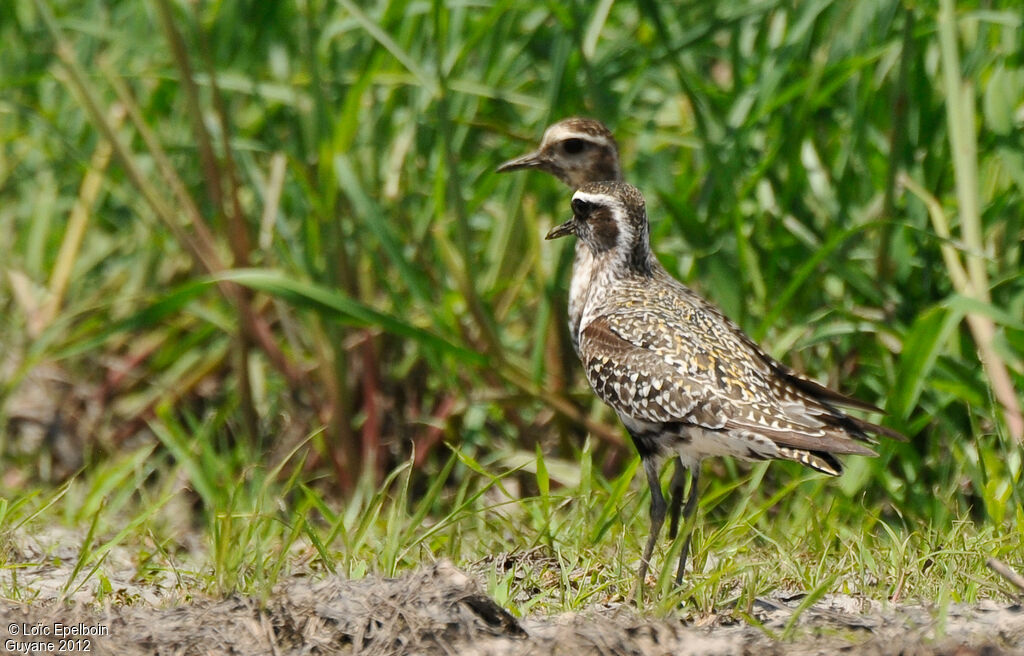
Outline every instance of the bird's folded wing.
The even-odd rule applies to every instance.
[[[833,390],[791,369],[768,354],[755,342],[734,322],[717,308],[706,301],[696,293],[670,278],[670,285],[678,303],[676,307],[683,307],[689,309],[696,307],[727,329],[739,349],[765,365],[774,373],[794,387],[811,395],[820,401],[839,406],[884,414],[883,410],[874,405]],[[906,440],[903,436],[897,434],[888,436]]]
[[[749,351],[745,342],[729,331],[715,331],[713,326],[701,325],[707,321],[715,323],[718,317],[702,316],[700,308],[689,308],[697,312],[684,317],[694,324],[685,330],[668,328],[656,310],[642,309],[605,314],[592,321],[580,333],[580,351],[587,377],[598,395],[620,413],[649,422],[669,422],[689,424],[710,430],[745,431],[766,437],[781,445],[799,449],[871,455],[875,452],[856,441],[871,441],[864,435],[844,430],[842,424],[851,418],[820,403],[775,375],[769,365]]]

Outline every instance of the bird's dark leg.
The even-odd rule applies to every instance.
[[[682,505],[683,493],[685,485],[685,478],[688,471],[687,467],[683,463],[681,457],[677,457],[675,462],[673,475],[671,480],[669,489],[670,495],[670,509],[669,513],[670,523],[668,536],[670,540],[674,540],[677,534],[679,517]]]
[[[700,471],[700,463],[696,462],[689,470],[691,474],[690,488],[684,510],[684,518],[687,523],[694,514],[697,507],[698,497],[698,486]],[[681,551],[675,581],[677,586],[681,584],[688,555],[692,534],[692,525],[688,530],[684,544]],[[676,474],[682,469],[680,460],[677,464]],[[673,480],[674,484],[676,477],[674,473]],[[681,496],[681,487],[679,493]]]
[[[657,459],[653,457],[645,457],[642,461],[647,477],[651,495],[651,504],[650,508],[651,524],[650,534],[644,550],[640,567],[637,588],[638,593],[642,591],[654,547],[665,519],[667,505],[661,489]]]

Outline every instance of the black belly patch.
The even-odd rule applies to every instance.
[[[659,456],[680,444],[687,444],[692,440],[687,434],[686,430],[689,425],[682,422],[667,422],[650,429],[636,432],[627,429],[642,460],[652,456]]]

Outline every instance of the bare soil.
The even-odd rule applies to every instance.
[[[846,596],[826,596],[799,615],[793,640],[781,641],[771,637],[781,633],[800,602],[797,597],[758,599],[753,613],[763,629],[727,616],[707,618],[699,627],[679,619],[644,617],[631,605],[595,606],[581,613],[516,618],[488,597],[476,580],[445,561],[393,579],[370,577],[356,581],[333,576],[316,582],[302,576],[285,581],[266,601],[242,596],[158,608],[139,595],[131,606],[108,596],[106,603],[60,603],[43,595],[32,603],[0,602],[0,653],[133,655],[238,654],[248,655],[351,654],[373,655],[408,654],[443,655],[622,654],[767,655],[856,654],[916,656],[938,654],[954,656],[1024,653],[1024,608],[991,603],[973,607],[952,606],[941,623],[931,609],[918,606],[887,607]]]

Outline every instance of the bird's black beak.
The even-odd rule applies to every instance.
[[[542,166],[544,162],[539,151],[533,152],[505,162],[497,168],[497,172],[505,172],[529,168],[537,168]]]
[[[551,229],[545,237],[546,240],[550,240],[559,238],[576,233],[577,225],[577,220],[575,216],[562,224]]]

